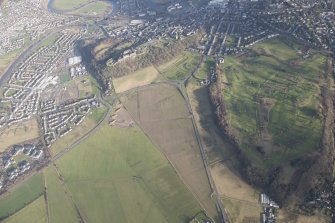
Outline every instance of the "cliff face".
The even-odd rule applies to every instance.
[[[298,157],[287,163],[273,165],[270,169],[265,170],[253,162],[241,146],[241,142],[239,139],[238,133],[231,125],[229,121],[229,115],[222,95],[226,87],[229,87],[230,83],[225,80],[225,76],[221,68],[217,66],[218,81],[210,87],[211,100],[216,110],[216,117],[223,134],[229,137],[235,146],[237,156],[236,165],[242,176],[250,183],[266,192],[278,202],[282,206],[294,208],[305,213],[313,211],[304,205],[314,199],[316,190],[318,195],[333,182],[333,168],[335,159],[334,132],[334,105],[333,101],[334,95],[334,91],[332,87],[334,82],[333,77],[331,60],[326,62],[326,71],[324,75],[324,79],[320,81],[322,102],[321,111],[324,121],[323,131],[319,148]],[[293,173],[291,177],[287,179],[287,166]]]

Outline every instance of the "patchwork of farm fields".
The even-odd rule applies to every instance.
[[[5,219],[14,223],[19,216],[21,220],[28,215],[27,210],[33,209],[35,214],[41,207],[34,207],[35,202],[39,202],[39,196],[44,193],[43,204],[45,213],[48,213],[48,222],[155,222],[185,222],[203,210],[191,193],[182,182],[172,167],[166,159],[138,127],[121,128],[105,125],[89,138],[44,170],[43,174],[37,175],[2,199],[0,201],[0,217],[4,218],[9,214],[15,214]],[[45,222],[45,216],[39,216],[41,222]]]
[[[31,203],[15,214],[9,218],[8,218],[2,222],[7,223],[23,223],[25,222],[30,223],[28,222],[37,223],[43,223],[47,222],[47,212],[45,204],[44,198],[45,197],[41,196],[39,198],[35,200]]]
[[[63,175],[64,181],[73,195],[73,197],[85,221],[92,222],[179,222],[191,217],[201,210],[198,205],[179,179],[173,169],[158,150],[153,146],[140,129],[136,127],[127,129],[113,128],[106,126],[72,152],[56,163],[60,171]]]
[[[136,121],[137,125],[122,126],[101,124],[93,134],[46,168],[15,188],[0,199],[0,221],[9,222],[59,222],[63,223],[82,222],[187,222],[195,216],[203,216],[205,211],[211,218],[218,219],[215,201],[211,196],[212,191],[201,154],[193,120],[198,127],[210,165],[209,170],[216,185],[218,199],[222,200],[228,216],[235,222],[257,221],[262,210],[258,202],[259,191],[255,190],[233,171],[234,149],[231,144],[226,142],[227,138],[221,137],[214,119],[207,88],[198,87],[193,84],[184,89],[189,96],[190,104],[175,85],[157,82],[161,80],[183,80],[198,66],[200,55],[186,53],[160,66],[150,66],[130,75],[113,80],[116,92],[126,92],[119,98],[131,122]],[[265,169],[291,161],[317,149],[320,143],[323,131],[324,119],[322,112],[322,85],[325,81],[326,56],[315,50],[311,50],[282,38],[275,38],[254,46],[244,55],[225,58],[222,75],[224,87],[221,96],[225,105],[227,121],[241,148],[250,160],[259,167]],[[51,155],[57,154],[96,126],[105,117],[109,117],[110,113],[105,106],[92,109],[91,113],[80,127],[51,147]],[[197,75],[202,78],[206,77],[216,61],[207,58],[201,65]],[[288,165],[284,168],[281,182],[288,183],[295,172],[294,167]],[[126,91],[147,84],[145,88],[134,89],[131,93]],[[89,91],[98,91],[94,88]]]
[[[227,119],[231,128],[235,131],[238,143],[248,157],[261,167],[268,169],[271,165],[276,165],[293,160],[318,148],[320,143],[323,130],[323,116],[321,110],[321,85],[324,80],[326,61],[327,57],[314,50],[304,52],[304,47],[284,39],[277,38],[255,45],[246,55],[231,57],[227,57],[224,66],[224,75],[228,82],[222,95],[227,113]],[[309,54],[309,58],[303,59],[303,56]]]
[[[210,196],[211,190],[201,157],[200,150],[196,137],[189,110],[184,99],[179,91],[173,86],[165,84],[159,84],[142,90],[120,99],[135,120],[154,143],[165,155],[169,160],[185,183],[210,216],[214,218],[217,215],[214,202]]]
[[[12,192],[8,195],[0,199],[0,219],[3,219],[8,216],[13,214],[21,209],[26,205],[30,203],[39,197],[43,194],[43,178],[42,173],[31,178],[22,185],[18,187]]]

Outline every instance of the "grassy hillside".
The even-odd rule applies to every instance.
[[[217,84],[211,87],[212,100],[217,106],[216,112],[222,127],[239,151],[236,163],[248,182],[258,186],[267,192],[280,203],[287,201],[287,197],[295,191],[305,194],[318,184],[322,184],[323,180],[317,179],[327,179],[322,175],[324,168],[321,163],[328,163],[326,156],[322,158],[318,155],[325,144],[323,136],[325,123],[324,113],[327,109],[322,102],[328,88],[326,84],[329,78],[327,70],[328,62],[328,57],[313,49],[308,50],[305,46],[297,44],[286,38],[282,37],[261,42],[252,47],[244,55],[225,57],[225,64],[218,66],[219,79]],[[303,195],[291,199],[293,203],[302,201]],[[311,166],[317,162],[316,168],[309,172]],[[299,183],[305,179],[309,179],[304,184]]]
[[[236,133],[238,143],[248,157],[262,167],[267,169],[273,166],[296,159],[302,155],[317,149],[319,145],[323,129],[323,117],[320,110],[321,91],[318,82],[323,78],[325,63],[325,56],[312,51],[310,57],[304,60],[299,52],[299,45],[288,45],[279,39],[274,39],[257,45],[247,55],[236,57],[227,57],[224,66],[224,73],[228,83],[222,95],[226,107],[228,122]]]

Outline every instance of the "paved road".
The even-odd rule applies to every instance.
[[[203,161],[206,173],[211,187],[212,193],[214,195],[218,196],[218,192],[215,183],[213,179],[209,168],[209,164],[207,158],[204,147],[204,144],[202,138],[199,133],[196,122],[194,117],[192,108],[191,104],[187,95],[183,95],[183,96],[188,107],[191,115],[191,118],[197,141],[200,149],[201,155],[201,157]],[[229,223],[229,219],[226,213],[222,202],[221,199],[217,198],[216,201],[216,206],[220,219],[222,223]]]

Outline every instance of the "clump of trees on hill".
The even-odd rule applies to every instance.
[[[178,41],[170,40],[162,43],[162,41],[157,41],[157,44],[153,44],[148,46],[144,50],[144,52],[134,57],[127,58],[122,61],[116,63],[112,66],[106,66],[107,59],[101,60],[97,60],[93,51],[97,45],[104,40],[88,41],[82,41],[77,45],[80,51],[84,62],[86,67],[89,71],[95,78],[99,84],[102,91],[108,90],[108,84],[111,78],[116,78],[124,76],[151,65],[159,65],[167,61],[172,59],[176,56],[183,52],[187,48],[196,46],[202,34],[198,33],[181,40],[176,40]],[[103,58],[109,58],[106,54]],[[123,50],[129,49],[129,45],[128,47]],[[118,52],[120,51],[118,48]],[[110,52],[111,54],[114,52]]]
[[[129,58],[117,63],[114,65],[106,68],[104,72],[107,75],[111,76],[115,78],[121,77],[134,72],[139,69],[149,66],[153,64],[155,65],[159,65],[167,61],[172,59],[181,53],[187,48],[194,45],[197,41],[197,36],[193,36],[186,39],[178,41],[172,41],[168,43],[163,44],[163,46],[155,45],[150,45],[146,48],[144,53],[137,56],[133,58]]]

